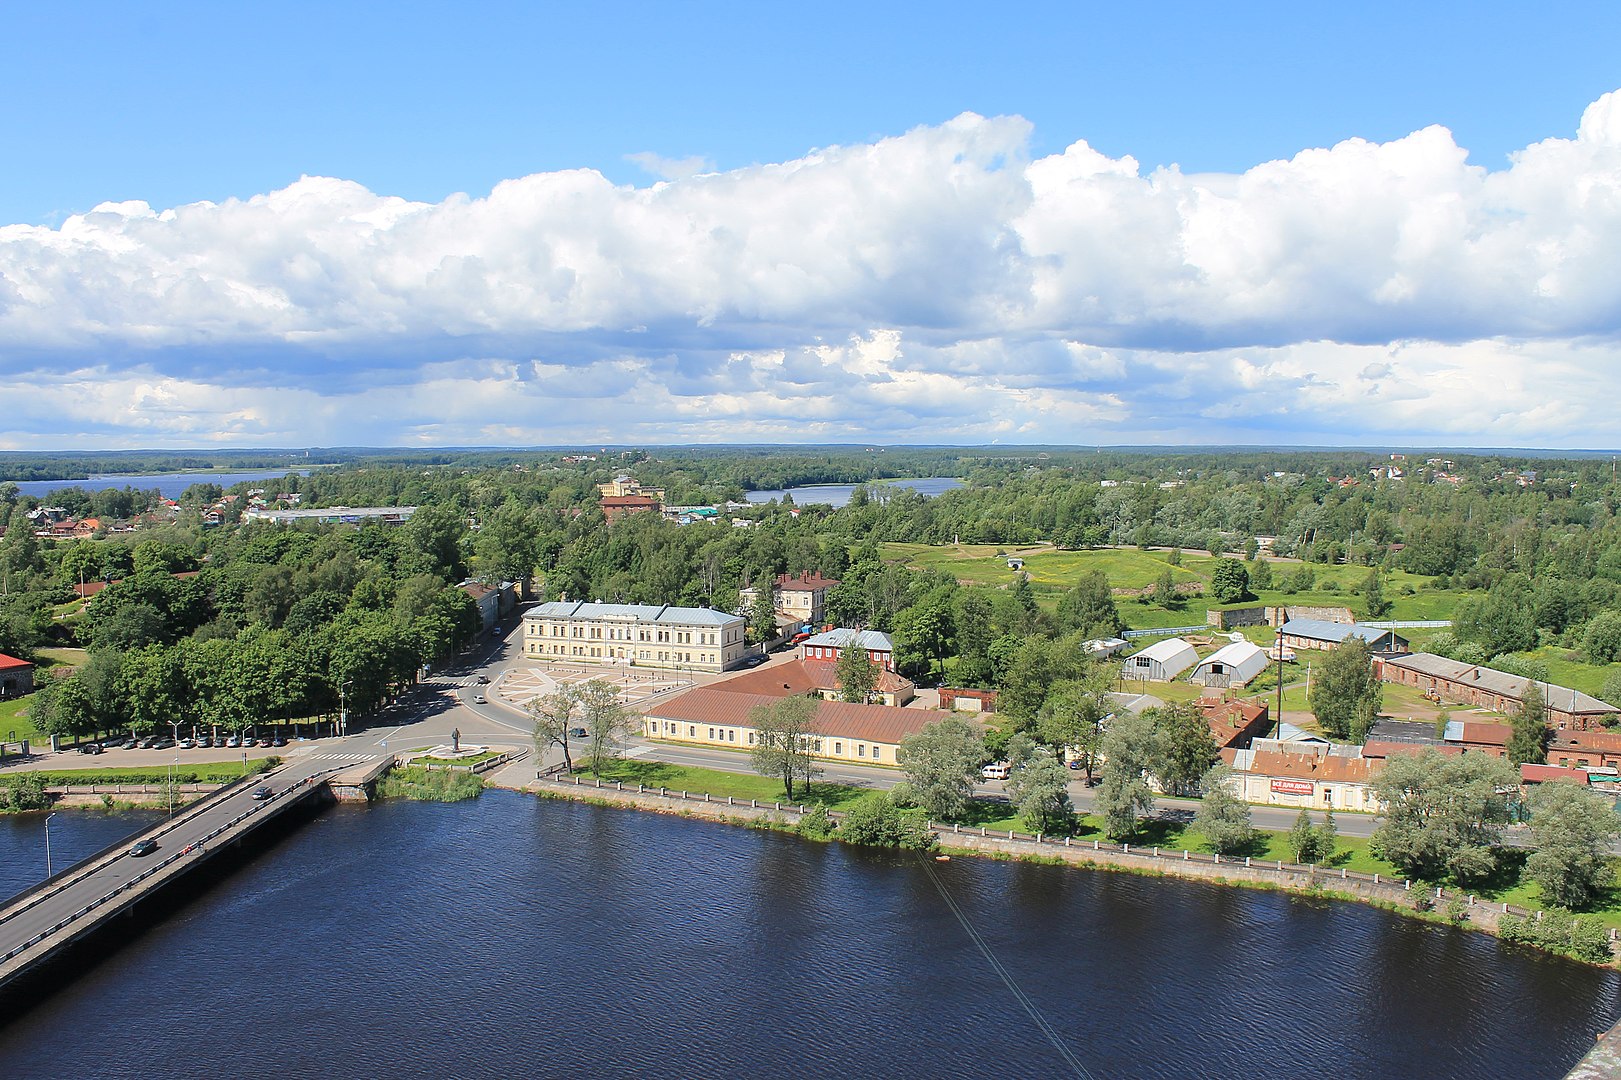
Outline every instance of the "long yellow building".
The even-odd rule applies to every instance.
[[[539,605],[524,615],[524,655],[530,658],[590,664],[638,666],[720,672],[739,664],[745,655],[744,618],[705,608],[556,601]]]

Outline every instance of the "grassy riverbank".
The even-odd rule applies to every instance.
[[[602,770],[603,783],[616,782],[707,795],[717,799],[755,800],[763,804],[789,803],[780,781],[760,776],[641,760],[619,760]],[[1542,896],[1540,887],[1522,877],[1527,851],[1509,848],[1501,850],[1499,873],[1467,890],[1483,901],[1508,904],[1533,911],[1551,906]],[[1202,834],[1184,823],[1148,819],[1127,840],[1132,846],[1209,854],[1216,850]],[[1339,836],[1325,867],[1384,877],[1398,882],[1407,877],[1400,868],[1372,853],[1369,838]],[[959,824],[964,828],[1004,834],[1029,832],[1008,803],[976,798]],[[857,786],[816,782],[807,793],[796,787],[792,805],[825,805],[831,810],[843,810],[871,789]],[[1265,862],[1295,862],[1287,832],[1258,830],[1254,842],[1235,855]],[[1607,927],[1621,928],[1621,887],[1612,884],[1590,910],[1578,913]],[[1079,815],[1073,836],[1082,840],[1104,839],[1103,820],[1092,815]],[[1458,886],[1443,881],[1421,883],[1431,888],[1440,884],[1452,892]],[[590,776],[584,769],[575,770],[579,775]]]
[[[39,771],[28,775],[36,775],[47,786],[69,786],[167,783],[172,778],[175,783],[226,783],[248,775],[260,774],[280,764],[281,759],[275,755],[249,760],[245,766],[242,762],[194,763],[183,764],[171,773],[170,766],[147,766],[74,770]]]
[[[377,794],[383,798],[405,798],[420,801],[455,802],[476,797],[484,788],[482,777],[465,770],[431,769],[420,766],[408,766],[390,770],[377,782]]]

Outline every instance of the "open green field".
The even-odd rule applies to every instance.
[[[1170,551],[1121,548],[1063,551],[1047,546],[1020,548],[990,545],[934,545],[887,543],[881,546],[884,557],[916,568],[942,570],[968,585],[1008,587],[1017,579],[1007,565],[1008,555],[1020,556],[1039,604],[1050,609],[1083,573],[1101,569],[1115,590],[1136,591],[1150,588],[1169,565],[1178,585],[1197,583],[1208,589],[1217,559],[1202,553],[1182,552],[1180,566],[1170,566]],[[1316,581],[1310,590],[1291,593],[1275,588],[1257,592],[1258,599],[1238,606],[1270,605],[1345,606],[1360,615],[1364,603],[1357,590],[1369,571],[1364,566],[1312,566]],[[1449,619],[1461,600],[1479,594],[1464,590],[1436,590],[1429,587],[1429,579],[1396,569],[1385,572],[1384,593],[1393,606],[1386,618],[1402,620]],[[1189,596],[1172,608],[1126,595],[1116,595],[1122,616],[1132,628],[1152,628],[1205,623],[1211,602],[1205,595]],[[1291,560],[1271,563],[1275,582],[1294,573],[1302,564]]]
[[[0,702],[0,737],[9,742],[24,740],[36,742],[46,739],[28,716],[29,709],[35,698],[31,695]]]
[[[1549,673],[1549,681],[1556,685],[1571,688],[1598,697],[1606,680],[1613,675],[1621,672],[1621,664],[1590,664],[1581,659],[1580,654],[1554,645],[1535,650],[1525,655],[1545,663]]]
[[[85,649],[65,648],[45,648],[37,650],[41,668],[47,668],[57,666],[76,667],[85,664],[88,659],[88,653]]]

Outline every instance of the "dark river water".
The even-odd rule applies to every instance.
[[[492,793],[464,805],[397,803],[326,811],[130,940],[33,1009],[0,1021],[0,1076],[15,1077],[1029,1077],[1162,1078],[1185,1077],[1559,1077],[1617,1014],[1617,975],[1506,947],[1487,937],[1397,918],[1367,907],[1125,875],[967,859],[941,864],[671,817]],[[0,865],[31,857],[39,836],[19,824],[0,831]]]

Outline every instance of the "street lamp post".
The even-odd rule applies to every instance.
[[[179,738],[178,733],[179,721],[169,721],[173,730],[174,737],[173,742],[174,757],[170,767],[170,773],[168,794],[169,814],[172,821],[175,805],[175,771],[178,765],[178,746]]]
[[[51,819],[56,816],[55,812],[48,814],[44,822],[45,836],[45,847],[47,880],[52,876],[52,861],[50,843],[50,834],[49,829]]]
[[[347,708],[346,703],[347,691],[352,685],[352,680],[347,680],[340,685],[340,714],[338,735],[347,736]]]

